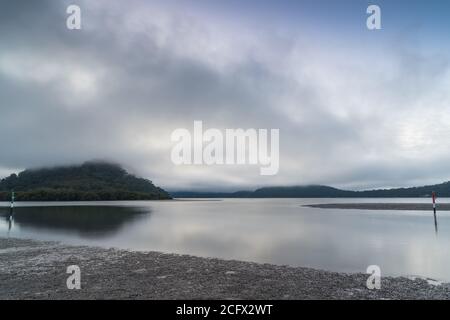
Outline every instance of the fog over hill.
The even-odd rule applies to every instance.
[[[170,195],[162,189],[156,186],[149,180],[137,177],[130,174],[119,165],[105,162],[86,162],[81,165],[66,166],[26,170],[21,172],[17,175],[13,174],[6,178],[0,181],[0,200],[6,201],[10,200],[11,192],[15,191],[17,201],[78,201],[101,200],[147,200],[170,199]]]

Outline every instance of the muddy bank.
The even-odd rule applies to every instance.
[[[412,280],[405,278],[382,278],[381,290],[368,290],[366,286],[367,274],[346,274],[303,268],[204,258],[155,252],[140,252],[79,246],[70,246],[52,242],[0,238],[0,299],[450,299],[450,285],[446,284],[435,286],[429,284],[424,280]],[[66,284],[67,277],[66,268],[70,265],[78,265],[81,269],[81,290],[68,290]]]
[[[319,204],[303,205],[306,207],[320,208],[331,209],[349,209],[372,210],[405,210],[424,211],[428,211],[432,212],[433,208],[431,203],[427,204],[428,203],[332,203],[328,204]],[[450,211],[450,203],[441,203],[436,205],[437,210],[444,211]]]

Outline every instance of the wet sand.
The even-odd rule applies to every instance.
[[[332,203],[328,204],[319,204],[303,205],[306,207],[320,208],[329,209],[348,209],[371,210],[403,210],[424,211],[428,211],[432,212],[433,208],[431,203]],[[443,203],[439,204],[435,204],[438,211],[450,211],[450,203]]]
[[[366,288],[367,274],[346,274],[299,267],[294,267],[197,257],[156,252],[137,252],[81,246],[71,246],[53,242],[0,238],[0,299],[450,299],[450,284],[432,285],[422,279],[413,280],[403,277],[382,277],[380,290],[370,290]],[[68,290],[66,284],[67,277],[66,270],[69,265],[78,265],[81,270],[81,290]]]

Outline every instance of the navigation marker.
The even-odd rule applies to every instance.
[[[437,235],[438,229],[437,223],[436,210],[436,194],[433,190],[432,194],[433,210],[434,215],[435,231]]]

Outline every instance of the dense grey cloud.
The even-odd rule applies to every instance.
[[[0,7],[0,146],[0,175],[27,167],[75,163],[91,159],[106,159],[122,163],[131,170],[171,189],[206,188],[238,189],[265,185],[321,183],[354,188],[392,186],[438,182],[448,179],[450,105],[448,51],[431,52],[409,44],[388,41],[375,48],[345,40],[346,46],[297,32],[284,35],[271,29],[255,30],[236,25],[193,8],[187,11],[171,3],[139,1],[81,1],[83,29],[79,31],[66,30],[65,24],[67,1],[2,1]],[[280,128],[280,173],[275,176],[260,176],[258,166],[174,166],[170,160],[171,147],[170,134],[176,128],[192,128],[194,120],[202,120],[207,128]]]

